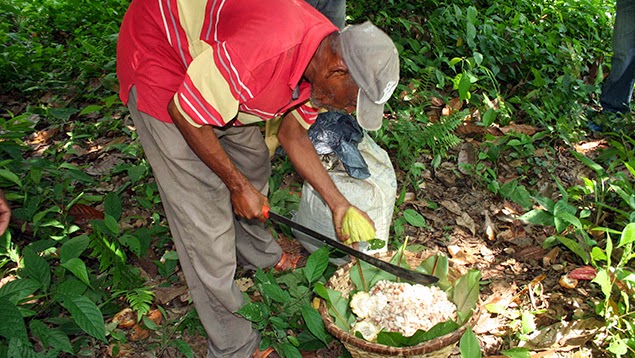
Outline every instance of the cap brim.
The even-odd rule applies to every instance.
[[[375,131],[381,128],[384,110],[384,104],[377,104],[374,102],[360,89],[358,92],[356,112],[357,120],[361,127],[367,130]]]

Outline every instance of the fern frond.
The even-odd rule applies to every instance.
[[[137,313],[138,320],[144,315],[148,313],[154,300],[155,294],[150,288],[146,287],[141,287],[134,289],[114,292],[113,294],[115,297],[119,297],[123,296],[125,300],[129,305],[131,309]]]

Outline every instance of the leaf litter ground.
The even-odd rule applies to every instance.
[[[607,355],[591,343],[604,324],[595,319],[590,302],[602,296],[597,286],[581,279],[575,288],[567,288],[559,283],[561,276],[584,265],[575,255],[565,249],[545,250],[542,246],[543,241],[553,233],[550,229],[524,224],[514,218],[524,211],[519,205],[494,195],[458,164],[472,163],[481,143],[483,133],[464,127],[457,131],[464,141],[436,169],[423,171],[421,185],[409,190],[399,212],[413,207],[426,219],[427,227],[421,228],[404,225],[411,244],[417,244],[446,253],[455,263],[465,269],[474,268],[481,270],[484,284],[481,289],[481,305],[489,309],[482,309],[474,328],[485,356],[502,356],[502,351],[521,345],[531,350],[534,357],[601,357]],[[122,345],[117,357],[180,357],[177,348],[166,346],[162,339],[183,339],[191,346],[196,357],[205,357],[206,341],[201,330],[191,329],[184,333],[169,332],[166,324],[159,327],[160,335],[152,332],[145,337]],[[165,309],[168,322],[177,322],[193,308],[182,275],[177,273],[177,280],[166,287],[158,287],[166,280],[159,277],[154,261],[162,254],[151,250],[146,258],[132,262],[142,269],[150,283],[157,286],[156,301]],[[533,181],[522,183],[548,197],[556,190],[553,174],[567,187],[578,183],[580,177],[591,176],[588,169],[573,157],[565,147],[553,147],[548,165],[533,174]],[[107,137],[85,146],[77,145],[73,154],[65,159],[78,165],[89,164],[90,175],[99,176],[109,172],[118,162],[129,161],[117,152],[108,150],[113,144],[129,143],[131,139],[123,137]],[[30,141],[33,148],[32,156],[37,156],[63,132],[56,126],[39,131]],[[124,218],[135,218],[125,222],[124,226],[137,227],[149,226],[152,212],[133,205],[125,205]],[[527,165],[526,158],[506,161],[502,158],[499,164],[499,181],[517,179],[516,167]],[[285,251],[305,257],[309,254],[296,241],[278,232],[276,238]],[[524,342],[518,341],[522,311],[533,312],[532,332],[526,332]],[[339,344],[335,343],[315,353],[306,353],[306,357],[337,357],[341,351]],[[115,176],[94,191],[106,193],[124,184],[124,176]],[[586,142],[577,147],[577,151],[589,151],[601,146],[601,142]],[[88,212],[78,216],[79,224],[86,230],[90,230],[86,223],[95,213]],[[95,348],[95,356],[114,355],[111,347]],[[399,189],[406,183],[406,173],[396,169]],[[295,173],[284,179],[287,184],[299,183],[299,179]],[[432,158],[423,156],[418,160],[430,169]],[[135,193],[126,190],[122,200],[130,200]],[[452,356],[460,356],[457,349]],[[174,248],[162,247],[166,251]]]

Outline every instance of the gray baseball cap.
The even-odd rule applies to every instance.
[[[384,106],[393,93],[399,81],[399,58],[397,49],[389,36],[369,21],[360,24],[348,26],[340,32],[343,58],[353,79],[359,88],[356,113],[359,124],[367,130],[378,130],[382,124]]]

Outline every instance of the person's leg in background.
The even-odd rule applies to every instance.
[[[343,29],[345,25],[346,15],[346,0],[306,0],[306,2],[310,4],[324,15],[336,26],[340,29]]]
[[[630,110],[630,104],[633,92],[633,87],[635,83],[635,0],[617,0],[616,5],[616,14],[613,37],[612,41],[613,45],[613,55],[611,59],[612,68],[610,73],[605,82],[600,99],[601,104],[605,112],[611,112],[628,113]]]

